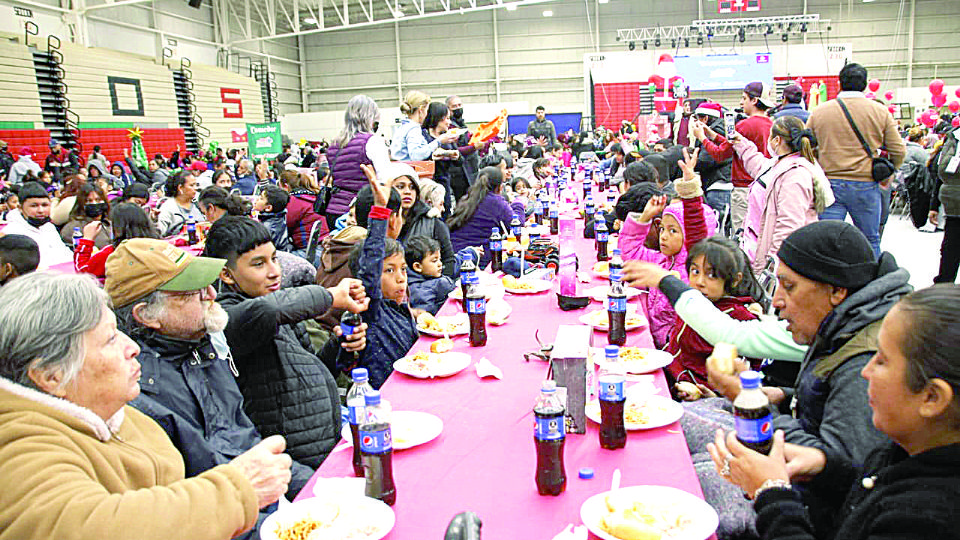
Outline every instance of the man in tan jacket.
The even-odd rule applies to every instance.
[[[884,106],[866,97],[863,92],[867,84],[867,70],[859,64],[849,62],[839,73],[841,90],[836,99],[827,102],[814,109],[806,125],[813,131],[818,141],[820,150],[818,160],[830,181],[836,201],[820,215],[820,219],[844,220],[848,212],[854,223],[867,238],[877,256],[880,252],[880,229],[884,200],[889,204],[889,195],[884,196],[882,187],[889,187],[889,178],[881,185],[872,179],[872,159],[860,143],[838,102],[844,103],[863,137],[875,155],[883,147],[896,168],[900,167],[906,152],[906,147],[898,132],[894,119]]]

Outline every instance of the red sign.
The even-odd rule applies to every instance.
[[[718,0],[718,13],[725,14],[725,13],[742,12],[753,12],[760,11],[761,7],[761,0]]]
[[[232,111],[227,107],[223,107],[223,114],[224,118],[243,118],[243,113],[242,102],[239,96],[241,90],[230,88],[221,88],[220,92],[222,103],[226,105],[236,105],[236,112]]]

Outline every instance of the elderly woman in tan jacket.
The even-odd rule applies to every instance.
[[[125,404],[139,394],[138,346],[118,329],[106,295],[91,276],[37,273],[14,279],[0,290],[0,539],[219,539],[225,540],[251,528],[256,522],[259,508],[275,502],[287,489],[291,459],[283,453],[283,437],[271,437],[232,461],[185,480],[183,460],[165,433],[153,420]]]

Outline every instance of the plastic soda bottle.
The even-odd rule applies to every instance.
[[[479,283],[479,279],[476,273],[476,265],[471,258],[466,258],[461,265],[460,270],[460,279],[462,296],[465,302],[467,296],[468,288],[471,285]]]
[[[503,248],[502,237],[498,228],[493,226],[490,238],[489,245],[491,257],[491,272],[496,272],[502,270],[502,262],[503,264],[502,252]]]
[[[534,222],[538,225],[543,225],[544,210],[542,201],[538,198],[534,203],[533,211],[534,217]]]
[[[479,286],[475,285],[469,285],[466,298],[466,310],[468,314],[469,322],[469,341],[471,346],[478,347],[483,346],[487,343],[486,322],[486,314],[485,297]]]
[[[191,245],[197,244],[199,240],[197,235],[196,224],[196,219],[192,216],[188,218],[187,225],[188,244]]]
[[[558,234],[559,230],[559,214],[556,202],[551,201],[549,205],[549,212],[548,212],[550,227],[550,234],[554,235]]]
[[[608,344],[623,346],[626,342],[626,320],[627,302],[622,283],[619,279],[615,281],[611,280],[607,296],[608,326]]]
[[[362,460],[366,480],[365,495],[369,497],[378,499],[389,505],[393,505],[396,500],[396,491],[392,471],[392,443],[391,428],[389,418],[389,409],[385,403],[381,403],[381,396],[379,391],[373,390],[365,395],[366,418],[364,423],[360,425],[359,432]]]
[[[518,239],[521,237],[522,231],[522,227],[523,223],[517,214],[514,214],[511,220],[510,225],[510,229],[511,235]]]
[[[613,250],[613,254],[609,264],[609,280],[610,282],[622,280],[622,271],[624,262],[622,258],[620,249],[616,248]]]
[[[353,468],[356,477],[364,477],[364,473],[359,442],[359,427],[365,418],[365,395],[374,390],[368,381],[368,372],[366,368],[354,368],[351,373],[353,382],[346,396],[346,403],[348,410],[348,418],[353,442]]]
[[[773,442],[772,415],[767,397],[761,389],[762,374],[748,369],[740,374],[742,390],[733,403],[736,431],[738,440],[747,447],[764,454],[769,454]]]
[[[597,249],[597,261],[605,261],[609,260],[608,248],[609,234],[605,218],[603,212],[598,210],[595,215],[594,222],[596,247]]]
[[[82,233],[80,227],[74,227],[73,230],[72,239],[75,251],[81,238],[82,240]]]
[[[605,449],[615,449],[624,448],[626,441],[626,432],[624,424],[624,416],[625,396],[624,391],[625,371],[619,360],[619,345],[607,345],[605,349],[605,362],[601,367],[598,375],[599,387],[599,398],[601,417],[601,423],[599,433],[600,446]]]
[[[534,438],[537,456],[536,484],[540,495],[558,495],[564,491],[566,483],[563,456],[565,434],[564,407],[556,393],[556,381],[548,380],[542,383],[541,391],[534,408],[535,420]]]

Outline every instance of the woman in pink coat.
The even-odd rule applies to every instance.
[[[621,227],[618,243],[624,260],[640,260],[654,263],[667,270],[676,271],[682,280],[687,281],[686,260],[688,249],[701,240],[714,234],[717,227],[717,219],[713,209],[702,202],[703,193],[699,177],[693,172],[699,150],[695,151],[691,158],[684,149],[684,161],[680,161],[684,178],[673,183],[682,201],[667,206],[667,196],[657,196],[650,199],[641,214],[631,213]],[[658,288],[651,288],[648,295],[647,312],[654,343],[659,348],[666,344],[676,317],[675,311],[669,301]],[[659,251],[648,248],[643,245],[651,226],[659,227]],[[662,213],[658,223],[655,218]]]
[[[765,266],[767,257],[776,253],[784,239],[795,230],[818,220],[818,214],[833,202],[833,195],[823,170],[816,162],[814,155],[817,141],[813,133],[797,118],[785,115],[773,123],[768,141],[768,151],[773,158],[766,158],[749,139],[737,136],[733,141],[733,146],[743,162],[745,170],[755,179],[750,191],[744,233],[741,244],[751,261],[754,272],[759,273]]]

